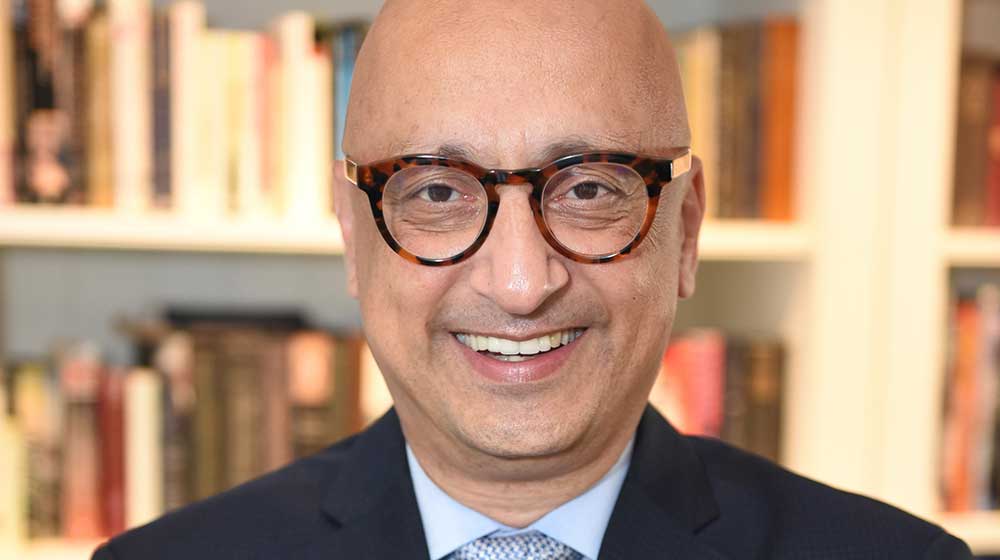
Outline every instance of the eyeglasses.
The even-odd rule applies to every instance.
[[[540,233],[557,252],[574,261],[584,263],[603,263],[617,260],[637,248],[652,225],[663,186],[691,170],[691,150],[685,149],[683,155],[673,159],[662,159],[618,152],[595,152],[562,157],[542,167],[516,170],[487,169],[465,161],[430,155],[411,155],[360,165],[347,158],[345,174],[348,180],[367,194],[375,222],[384,240],[393,251],[411,262],[429,266],[444,266],[458,263],[470,257],[486,240],[499,208],[498,185],[532,185],[530,202]]]

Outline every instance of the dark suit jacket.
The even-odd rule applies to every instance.
[[[600,560],[635,559],[707,560],[716,559],[833,559],[971,559],[967,546],[940,528],[875,500],[839,491],[791,473],[767,461],[712,439],[682,436],[652,408],[648,406],[638,428],[632,461],[601,546]],[[427,559],[428,552],[406,460],[403,437],[396,412],[389,412],[367,431],[252,482],[167,515],[150,524],[115,537],[96,551],[93,560],[220,559]]]

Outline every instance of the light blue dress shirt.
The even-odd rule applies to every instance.
[[[596,560],[607,526],[630,464],[634,439],[629,443],[615,464],[604,477],[584,493],[560,506],[526,528],[521,529],[511,528],[465,506],[450,497],[427,476],[408,444],[406,450],[409,468],[431,560],[441,560],[463,545],[488,534],[511,535],[532,530],[537,530],[579,552],[588,560]]]

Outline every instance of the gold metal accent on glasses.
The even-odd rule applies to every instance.
[[[432,155],[411,155],[360,165],[350,159],[346,159],[345,174],[347,179],[368,195],[373,217],[384,240],[391,249],[406,260],[428,266],[443,266],[459,263],[472,255],[485,241],[496,217],[500,202],[497,185],[532,185],[530,201],[537,226],[548,243],[563,256],[582,263],[604,263],[622,258],[637,248],[652,226],[662,187],[691,170],[693,156],[687,148],[678,158],[665,159],[620,152],[597,152],[564,156],[542,167],[514,170],[488,169],[469,162]],[[601,243],[619,243],[605,249]],[[434,250],[419,245],[434,244]],[[405,218],[395,217],[406,212]]]

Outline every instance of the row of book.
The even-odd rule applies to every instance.
[[[946,377],[941,473],[941,492],[946,511],[1000,510],[1000,284],[983,284],[972,293],[961,293],[954,298],[949,315],[949,347]]]
[[[783,343],[774,337],[760,336],[745,337],[729,335],[718,329],[702,328],[675,334],[669,343],[662,362],[661,370],[651,393],[650,400],[682,433],[720,438],[732,444],[775,461],[781,461],[781,439],[785,352]]]
[[[9,396],[0,421],[1,479],[6,497],[0,501],[0,545],[38,538],[98,539],[152,520],[167,511],[210,496],[313,453],[356,431],[390,405],[376,365],[359,335],[336,335],[304,326],[301,321],[270,316],[263,322],[259,316],[180,320],[135,329],[139,367],[119,368],[102,363],[98,350],[91,344],[66,344],[45,361],[21,361],[11,367],[0,392]]]
[[[799,78],[799,23],[793,19],[773,18],[757,22],[702,27],[678,34],[674,38],[691,128],[693,152],[702,159],[705,167],[708,215],[721,218],[748,218],[787,221],[795,218],[795,179],[798,82]]]
[[[181,0],[164,9],[154,9],[150,0],[76,0],[0,0],[0,204],[37,203],[85,205],[138,213],[167,208],[192,219],[215,219],[226,216],[284,218],[296,221],[329,218],[332,163],[339,150],[337,131],[342,132],[354,60],[367,28],[364,23],[314,21],[310,15],[295,11],[279,17],[267,32],[236,31],[207,27],[205,7],[195,0]]]
[[[953,223],[960,226],[977,226],[1000,227],[1000,57],[968,53],[963,58],[960,71],[954,184]]]

